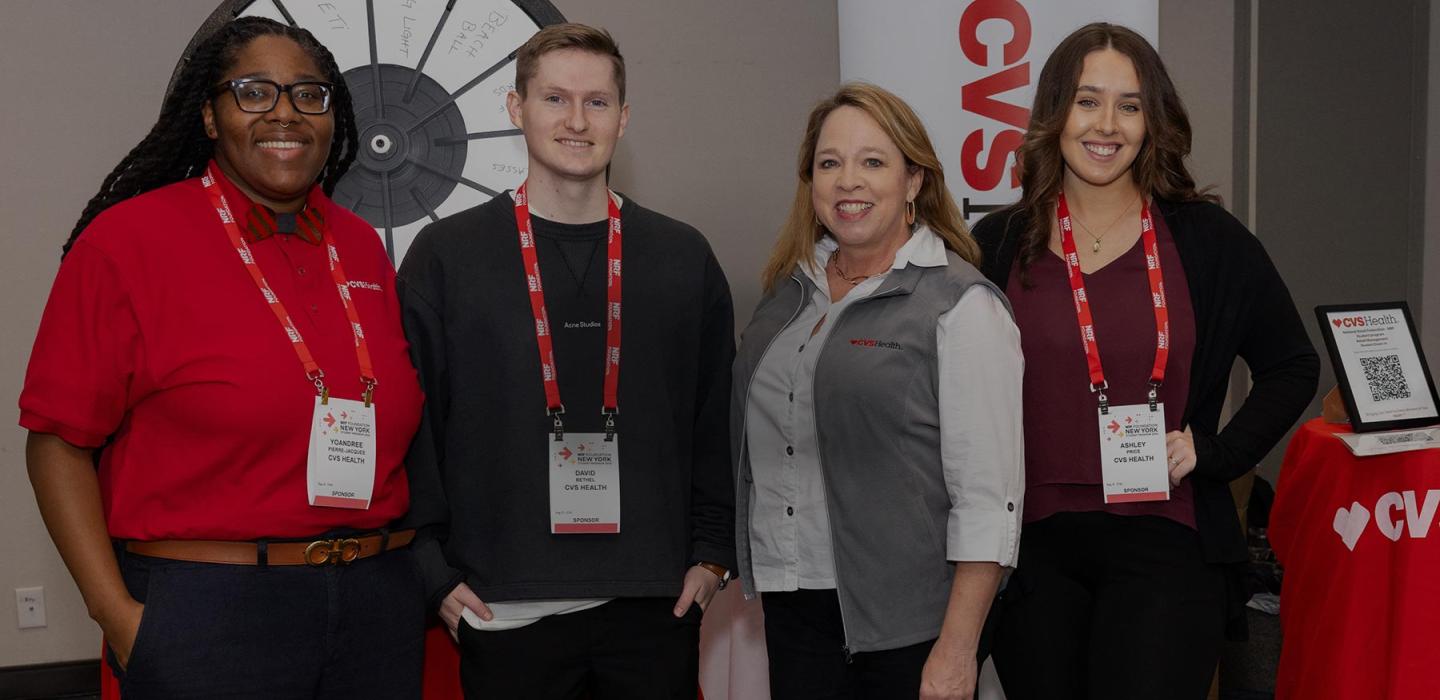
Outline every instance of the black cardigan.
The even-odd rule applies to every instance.
[[[1217,564],[1244,564],[1249,555],[1228,484],[1253,468],[1291,428],[1316,394],[1320,362],[1285,284],[1257,238],[1222,207],[1208,202],[1173,203],[1157,199],[1153,205],[1169,228],[1186,275],[1195,322],[1195,342],[1188,396],[1182,422],[1192,429],[1198,464],[1191,475],[1195,496],[1195,519],[1206,561]],[[1012,207],[986,216],[972,230],[983,251],[982,273],[1005,290],[1028,220],[1024,213]],[[1251,371],[1252,389],[1222,431],[1218,423],[1235,357],[1243,358]],[[1243,594],[1230,590],[1231,637],[1243,634]]]

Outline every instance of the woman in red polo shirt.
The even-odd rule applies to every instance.
[[[126,700],[155,697],[412,698],[420,695],[424,609],[406,533],[386,530],[409,506],[402,457],[416,427],[422,398],[401,329],[391,263],[371,227],[327,197],[355,157],[357,135],[351,102],[331,53],[306,32],[263,19],[241,19],[222,27],[198,47],[176,81],[151,132],[106,179],[72,233],[37,336],[20,403],[30,475],[44,519],[94,618],[101,625]]]

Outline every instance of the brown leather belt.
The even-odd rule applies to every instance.
[[[407,546],[413,539],[415,531],[411,529],[389,533],[388,537],[378,534],[356,537],[294,542],[265,542],[263,556],[259,543],[244,541],[171,540],[151,541],[128,541],[125,546],[127,552],[145,556],[176,560],[222,564],[251,565],[263,564],[274,565],[304,565],[319,566],[344,564]]]

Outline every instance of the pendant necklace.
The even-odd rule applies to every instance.
[[[1081,227],[1087,235],[1093,239],[1092,252],[1097,253],[1100,251],[1102,239],[1125,216],[1140,198],[1138,191],[1135,200],[1130,203],[1120,215],[1116,217],[1100,236],[1096,236],[1072,210],[1071,214],[1071,218],[1075,220]]]

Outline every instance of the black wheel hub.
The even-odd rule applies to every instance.
[[[465,119],[444,88],[431,77],[402,66],[378,65],[379,87],[375,86],[376,69],[368,64],[346,71],[344,76],[353,101],[359,135],[359,152],[353,165],[337,187],[336,198],[378,229],[397,228],[424,218],[451,195],[462,174],[467,156]],[[376,99],[377,93],[383,105],[383,117]]]

